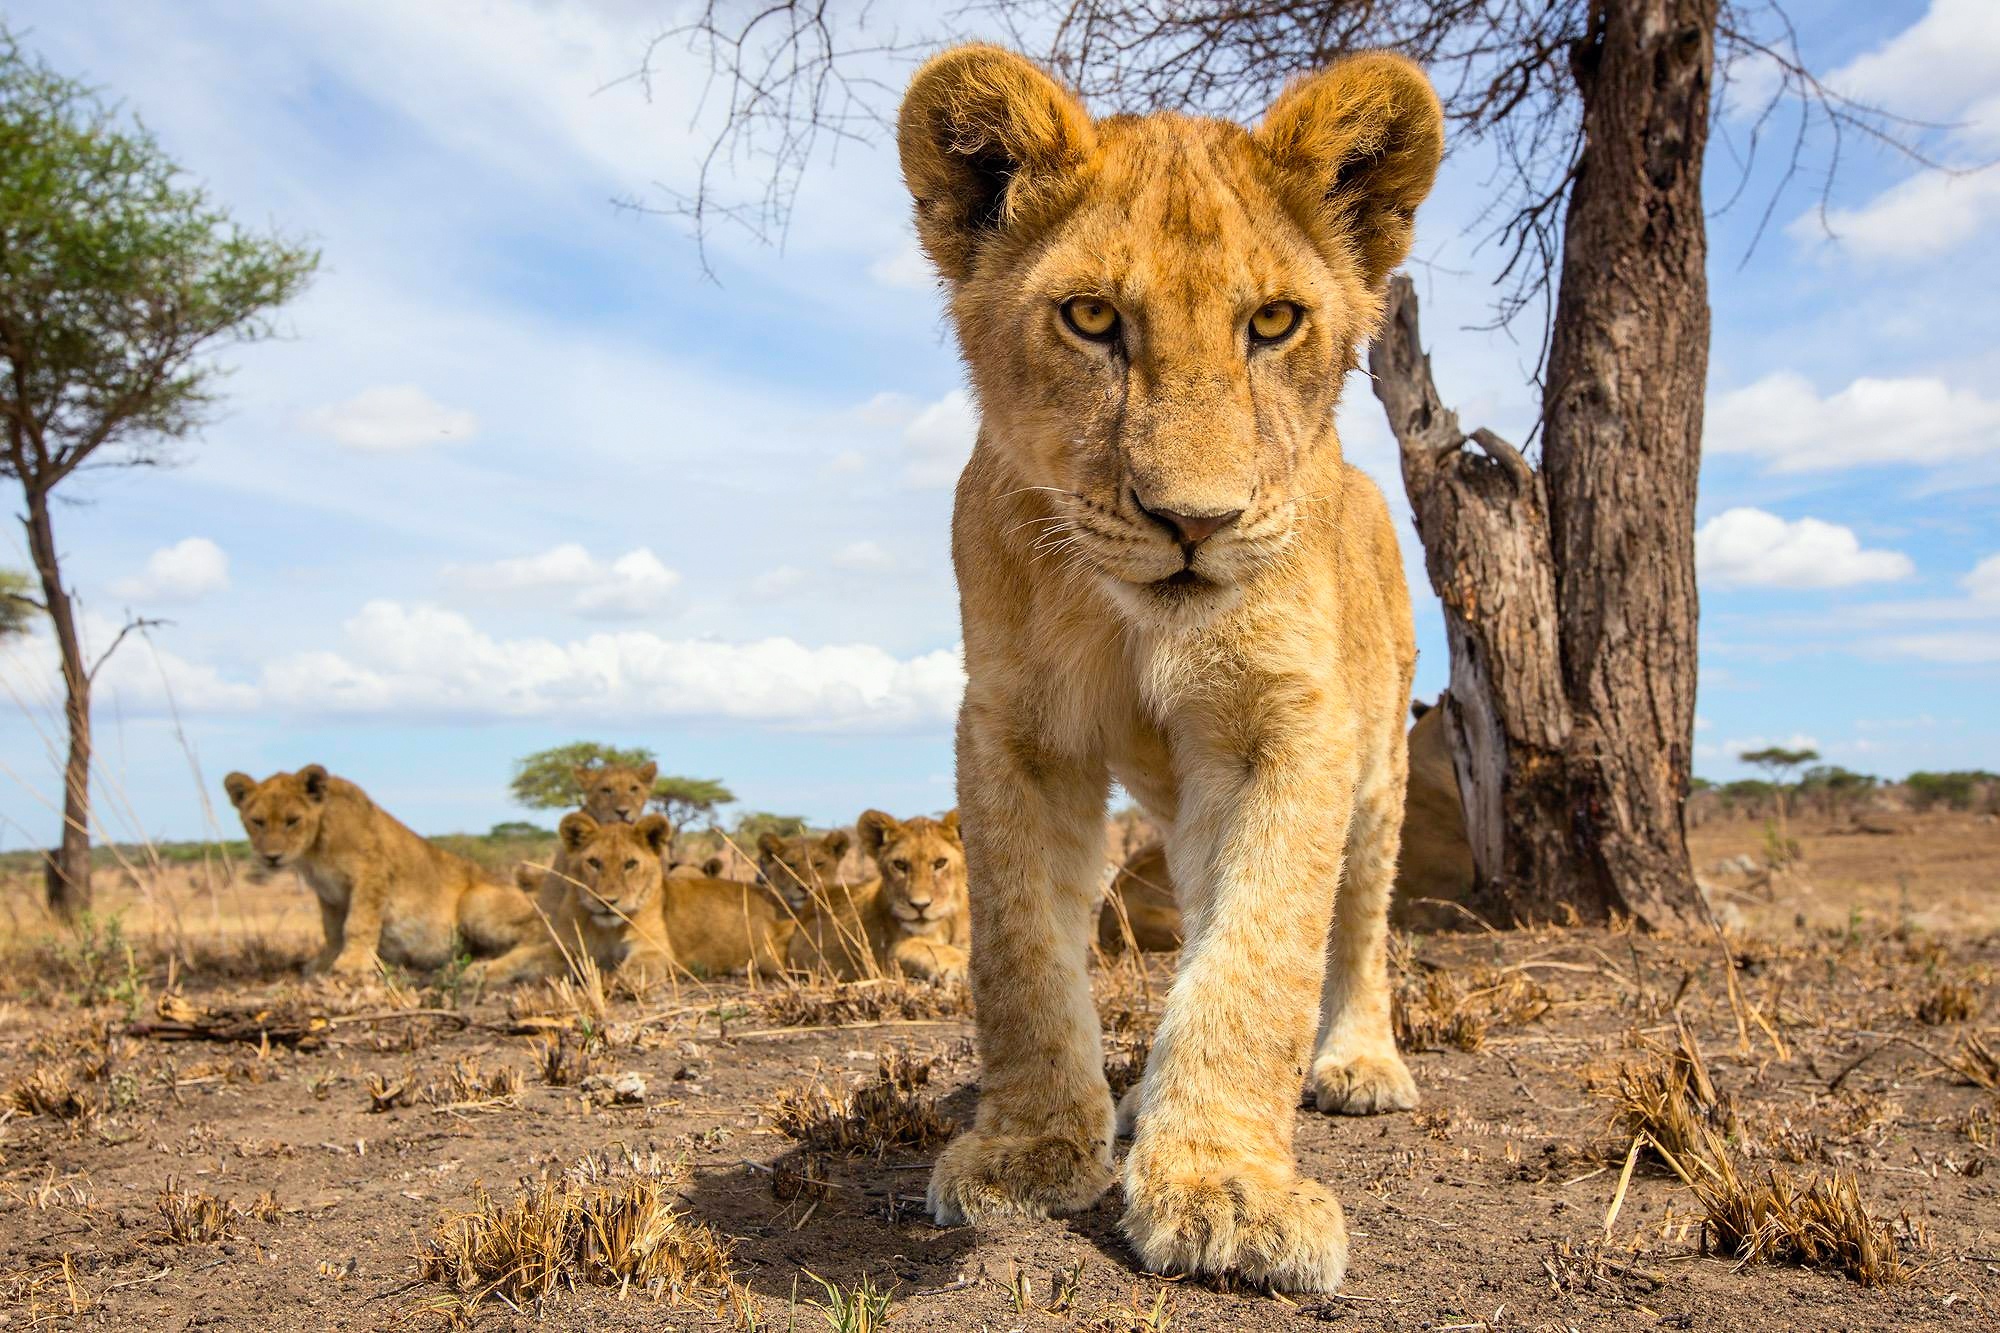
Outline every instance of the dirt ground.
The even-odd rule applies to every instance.
[[[1353,1238],[1350,1278],[1338,1298],[1302,1300],[1140,1274],[1117,1234],[1118,1192],[1074,1219],[937,1230],[922,1216],[921,1193],[944,1121],[969,1117],[978,1073],[964,994],[890,984],[803,990],[688,980],[633,997],[569,987],[474,997],[443,985],[302,983],[293,969],[312,944],[307,895],[289,881],[205,891],[190,874],[142,899],[129,883],[124,939],[64,940],[33,919],[26,882],[9,885],[7,967],[0,998],[0,1327],[358,1329],[452,1326],[544,1329],[871,1328],[855,1288],[885,1290],[890,1328],[1079,1330],[1993,1327],[2000,1317],[1999,1008],[2000,828],[1941,816],[1901,838],[1805,834],[1805,867],[1776,879],[1710,869],[1763,840],[1755,825],[1698,830],[1696,862],[1732,911],[1729,942],[1668,940],[1593,929],[1398,938],[1399,1021],[1425,1104],[1414,1113],[1341,1120],[1302,1110],[1296,1141],[1303,1169],[1340,1190]],[[1871,1288],[1840,1270],[1704,1253],[1704,1203],[1619,1110],[1620,1070],[1697,1067],[1733,1166],[1750,1186],[1852,1175],[1871,1221],[1872,1272],[1898,1278]],[[604,1263],[571,1265],[545,1296],[455,1289],[439,1222],[512,1204],[536,1178],[577,1190],[639,1188],[664,1198],[650,1245],[709,1235],[728,1251],[729,1290],[694,1278],[614,1285]],[[1158,959],[1106,966],[1097,976],[1113,1077],[1129,1079],[1172,967]]]

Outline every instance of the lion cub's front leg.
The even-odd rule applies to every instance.
[[[1192,929],[1142,1083],[1135,1140],[1124,1170],[1125,1232],[1145,1265],[1155,1271],[1219,1275],[1228,1270],[1287,1291],[1333,1291],[1345,1272],[1348,1242],[1341,1207],[1327,1188],[1298,1174],[1292,1143],[1299,1091],[1311,1045],[1352,780],[1312,752],[1336,748],[1323,743],[1293,747],[1229,791],[1186,792],[1172,852],[1172,873],[1188,902]],[[1229,768],[1219,763],[1193,767],[1224,775]]]
[[[1020,738],[1034,731],[989,702],[969,695],[959,728],[958,759],[974,945],[969,963],[982,1063],[981,1093],[973,1127],[948,1146],[932,1171],[928,1207],[939,1223],[958,1224],[985,1215],[1013,1213],[1039,1217],[1085,1208],[1110,1185],[1113,1106],[1102,1068],[1099,1026],[1086,972],[1103,846],[1105,774],[1069,757],[1042,751],[1023,755]]]

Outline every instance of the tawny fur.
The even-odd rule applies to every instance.
[[[544,881],[537,904],[548,925],[505,955],[469,970],[468,980],[497,985],[566,974],[587,956],[604,972],[620,971],[642,978],[662,978],[675,972],[706,976],[749,971],[775,977],[782,968],[792,928],[768,895],[747,885],[709,879],[667,880],[662,859],[672,833],[661,815],[645,815],[635,823],[600,823],[582,811],[564,818],[558,836],[574,875],[558,883],[553,873]]]
[[[1330,1191],[1299,1175],[1291,1144],[1301,1082],[1323,1110],[1357,1113],[1412,1106],[1416,1090],[1390,1033],[1384,925],[1399,833],[1414,636],[1393,528],[1382,494],[1343,459],[1332,421],[1342,379],[1380,318],[1387,271],[1402,258],[1443,148],[1438,101],[1414,65],[1386,54],[1356,57],[1288,87],[1257,130],[1171,114],[1091,120],[1077,101],[1029,61],[989,46],[942,53],[917,73],[900,113],[899,146],[920,240],[946,282],[954,325],[981,405],[982,431],[958,486],[953,535],[968,676],[956,747],[974,927],[971,966],[983,1067],[977,1118],[935,1164],[928,1199],[938,1221],[1085,1208],[1111,1182],[1114,1121],[1086,968],[1100,881],[1107,788],[1115,776],[1162,830],[1189,937],[1138,1096],[1136,1139],[1123,1168],[1125,1234],[1149,1270],[1241,1275],[1288,1290],[1332,1291],[1346,1269],[1345,1221]],[[1121,320],[1112,338],[1093,341],[1062,314],[1073,297],[1114,308]],[[1256,342],[1251,318],[1279,301],[1299,312],[1281,341]],[[1204,521],[1205,539],[1169,529],[1169,514]]]
[[[657,762],[649,761],[641,765],[604,764],[571,768],[572,778],[581,797],[580,811],[599,823],[633,823],[645,813],[657,774]],[[545,891],[549,902],[558,902],[575,876],[571,856],[559,839],[554,859],[539,875],[539,881],[530,886],[525,875],[517,870],[516,881],[540,897]]]
[[[512,947],[536,926],[532,901],[513,887],[491,883],[476,864],[433,846],[374,804],[359,787],[312,764],[294,773],[278,773],[259,783],[240,771],[227,775],[223,786],[241,817],[255,856],[265,870],[292,869],[317,897],[321,912],[325,944],[310,966],[312,971],[364,975],[375,972],[378,961],[416,970],[438,969],[451,961],[460,942],[475,956],[493,956]]]
[[[1133,854],[1120,868],[1107,889],[1103,906],[1099,910],[1097,931],[1099,948],[1110,957],[1120,955],[1130,945],[1143,952],[1166,952],[1180,948],[1184,942],[1181,916],[1176,902],[1164,844],[1152,841]]]

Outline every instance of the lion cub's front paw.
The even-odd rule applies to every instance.
[[[350,978],[371,978],[377,976],[380,970],[375,955],[370,951],[344,952],[333,959],[326,969],[327,974]]]
[[[1126,1170],[1123,1231],[1147,1271],[1214,1277],[1233,1271],[1254,1282],[1289,1292],[1330,1293],[1338,1289],[1346,1268],[1348,1248],[1344,1217],[1337,1199],[1321,1184],[1298,1176],[1289,1165],[1221,1163],[1207,1169],[1150,1164],[1142,1149]]]
[[[1056,1136],[1017,1136],[983,1133],[973,1129],[953,1141],[940,1156],[930,1178],[927,1199],[932,1218],[940,1225],[958,1225],[984,1217],[1013,1214],[1039,1218],[1086,1209],[1105,1192],[1113,1178],[1108,1149]]]
[[[1378,1114],[1413,1109],[1420,1099],[1413,1077],[1400,1056],[1392,1051],[1386,1056],[1362,1056],[1350,1060],[1322,1059],[1312,1067],[1313,1100],[1321,1112],[1351,1115]]]

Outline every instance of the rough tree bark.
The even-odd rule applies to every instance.
[[[43,589],[43,603],[52,624],[63,668],[68,748],[64,772],[63,828],[60,844],[52,853],[46,881],[50,910],[69,919],[92,906],[88,789],[92,752],[90,697],[93,671],[86,667],[71,599],[63,585],[49,512],[48,492],[24,487],[27,510],[25,521],[31,556]]]
[[[1432,583],[1445,605],[1453,662],[1448,720],[1483,904],[1505,918],[1550,919],[1566,904],[1587,920],[1623,912],[1654,928],[1688,927],[1706,916],[1691,870],[1682,818],[1690,776],[1697,646],[1693,530],[1709,329],[1700,177],[1712,89],[1717,0],[1600,0],[1572,61],[1583,102],[1583,138],[1569,199],[1542,417],[1541,473],[1496,435],[1474,432],[1480,456],[1440,403],[1418,340],[1414,292],[1405,280],[1392,293],[1391,318],[1370,356],[1377,389],[1396,435]]]

